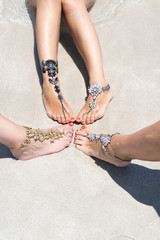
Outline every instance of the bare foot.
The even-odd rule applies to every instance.
[[[89,128],[83,125],[81,129],[76,131],[75,140],[74,139],[75,146],[77,149],[88,155],[93,156],[97,158],[110,163],[114,165],[119,167],[123,167],[129,165],[130,163],[129,159],[123,159],[127,162],[119,160],[116,158],[112,157],[106,152],[102,149],[102,145],[100,139],[99,141],[93,140],[95,141],[90,141],[86,136],[85,138],[86,133],[90,135],[95,133]],[[119,138],[119,135],[114,135],[112,138],[111,143],[107,146],[107,150],[112,154],[120,158],[122,157],[115,154],[118,154],[112,150],[114,149],[113,147],[115,144],[115,139],[117,143],[117,138]]]
[[[51,139],[46,139],[42,142],[38,141],[36,141],[32,138],[30,139],[31,141],[27,147],[23,147],[18,149],[10,149],[14,157],[20,160],[28,160],[37,157],[49,154],[55,153],[61,151],[65,148],[69,146],[72,140],[73,130],[73,124],[72,123],[62,126],[55,127],[51,129],[40,130],[40,131],[45,132],[52,130],[55,131],[56,129],[60,131],[60,132],[64,132],[64,135],[58,139],[57,139],[53,142],[51,142]],[[26,130],[24,127],[20,127],[19,130],[18,135],[18,139],[14,141],[14,145],[12,146],[10,146],[10,148],[14,148],[19,146],[25,141],[26,137]],[[20,141],[19,139],[21,139],[21,143]],[[17,144],[16,142],[17,140]]]
[[[63,98],[63,102],[64,106],[67,111],[66,113],[65,110],[63,114],[63,112],[61,103],[58,98],[58,94],[54,91],[54,85],[52,84],[48,81],[48,76],[44,76],[44,78],[46,78],[43,85],[43,90],[42,97],[43,101],[48,117],[59,122],[60,123],[65,123],[74,122],[75,120],[75,118],[71,108]],[[61,91],[60,94],[62,95]],[[59,86],[59,84],[56,85]]]
[[[76,119],[77,122],[81,122],[83,124],[90,124],[94,122],[94,121],[99,119],[103,117],[106,109],[109,103],[112,99],[113,97],[113,93],[111,89],[107,91],[102,91],[101,94],[98,95],[95,101],[97,106],[88,113],[89,109],[90,111],[89,103],[93,101],[93,97],[89,93],[86,103],[79,113]],[[103,85],[98,83],[101,87],[105,86],[107,85],[105,81],[104,81]],[[89,114],[86,114],[87,113]]]

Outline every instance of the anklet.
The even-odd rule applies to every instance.
[[[63,99],[62,95],[60,94],[60,90],[61,91],[59,86],[57,85],[58,81],[58,75],[57,77],[58,71],[58,62],[57,60],[55,61],[51,59],[45,61],[43,60],[42,59],[41,67],[41,71],[44,73],[48,72],[49,79],[48,79],[50,83],[54,85],[54,89],[55,91],[58,95],[58,99],[60,102],[62,107],[63,115],[66,113],[69,115],[62,101]]]
[[[129,162],[132,160],[124,160],[116,156],[108,151],[107,151],[106,147],[110,144],[112,136],[116,135],[117,134],[121,134],[117,132],[114,133],[106,135],[108,136],[102,137],[101,138],[102,134],[94,134],[88,135],[90,134],[84,135],[83,136],[88,138],[90,141],[94,141],[94,140],[98,141],[100,140],[102,145],[102,149],[106,152],[112,157],[125,162]]]
[[[28,147],[31,142],[32,137],[33,138],[35,142],[36,141],[42,142],[46,140],[50,140],[50,143],[54,143],[54,141],[58,139],[63,137],[65,135],[64,131],[62,132],[57,129],[55,130],[51,130],[53,129],[46,131],[48,132],[42,132],[39,128],[35,130],[34,130],[31,128],[23,126],[25,127],[23,128],[26,128],[26,138],[23,143],[20,146],[11,148],[8,149],[13,149],[17,150],[25,147]]]
[[[95,82],[94,84],[89,87],[88,88],[88,93],[92,95],[93,99],[93,101],[89,103],[90,110],[89,111],[84,114],[86,114],[90,113],[97,105],[95,101],[98,95],[99,95],[103,92],[101,91],[106,91],[110,90],[110,85],[108,84],[107,86],[103,87],[102,87]]]

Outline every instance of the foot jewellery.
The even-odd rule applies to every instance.
[[[26,128],[26,138],[23,143],[19,146],[18,147],[10,148],[8,149],[13,149],[17,150],[25,147],[28,147],[31,142],[31,139],[35,139],[33,140],[36,141],[42,142],[46,140],[50,140],[50,143],[54,143],[54,141],[58,139],[63,137],[65,135],[64,131],[62,132],[57,129],[56,130],[52,130],[52,129],[45,132],[43,132],[39,129],[33,130],[34,129],[27,127],[23,127]]]
[[[48,72],[49,80],[50,83],[54,85],[54,89],[55,91],[58,95],[58,100],[60,101],[62,108],[63,114],[67,113],[68,115],[68,113],[62,101],[63,99],[62,95],[60,94],[60,90],[61,91],[59,86],[57,85],[58,81],[58,75],[57,77],[58,71],[58,61],[55,61],[51,59],[50,59],[46,61],[42,60],[41,67],[42,72],[44,73]]]
[[[89,103],[90,110],[86,113],[84,114],[87,114],[93,110],[97,105],[95,101],[98,96],[99,95],[103,92],[101,91],[108,91],[110,89],[110,85],[108,84],[107,86],[103,87],[102,87],[95,82],[95,83],[88,88],[88,93],[92,95],[93,99],[93,101]]]
[[[94,134],[88,135],[90,134],[83,135],[83,136],[88,138],[91,142],[92,141],[96,140],[97,143],[100,139],[102,145],[102,149],[106,152],[112,157],[125,162],[127,161],[130,162],[130,160],[124,160],[116,156],[108,151],[107,151],[106,147],[110,144],[112,136],[116,135],[117,134],[121,134],[117,132],[114,133],[106,135],[108,136],[102,137],[101,138],[102,134]]]

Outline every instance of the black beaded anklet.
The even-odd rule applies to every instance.
[[[43,60],[42,59],[41,68],[42,73],[46,73],[46,71],[48,72],[49,80],[50,83],[54,85],[54,89],[55,91],[58,95],[58,100],[60,101],[62,108],[63,114],[67,113],[69,115],[62,101],[63,99],[62,95],[60,94],[60,90],[61,91],[59,86],[57,85],[58,81],[58,75],[57,77],[58,71],[58,62],[57,60],[55,61],[51,59],[45,61]]]

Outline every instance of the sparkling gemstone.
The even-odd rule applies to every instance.
[[[38,140],[38,136],[36,134],[34,137],[35,140]]]
[[[58,98],[61,102],[62,100],[63,99],[61,95],[59,93]]]
[[[93,109],[97,106],[95,102],[90,102],[89,105],[91,109]]]
[[[54,75],[55,77],[55,71],[52,69],[48,71],[48,75],[53,77]]]
[[[54,88],[57,93],[61,92],[60,91],[59,85],[58,87],[57,84]]]
[[[88,88],[88,92],[92,95],[93,99],[95,100],[98,95],[102,92],[102,90],[101,86],[100,86],[96,83],[95,83]]]
[[[102,143],[102,145],[106,146],[104,147],[108,146],[109,142],[110,144],[111,136],[109,134],[108,136],[100,138],[100,139]]]
[[[95,137],[96,138],[95,134],[91,134],[89,138],[90,141],[94,141]]]
[[[49,68],[53,68],[53,63],[50,62],[48,65]]]
[[[58,79],[59,78],[54,78],[56,79],[53,78],[48,80],[50,81],[49,82],[55,85],[56,83],[57,85]]]
[[[97,134],[95,138],[96,138],[96,140],[97,142],[100,138],[101,134]]]

